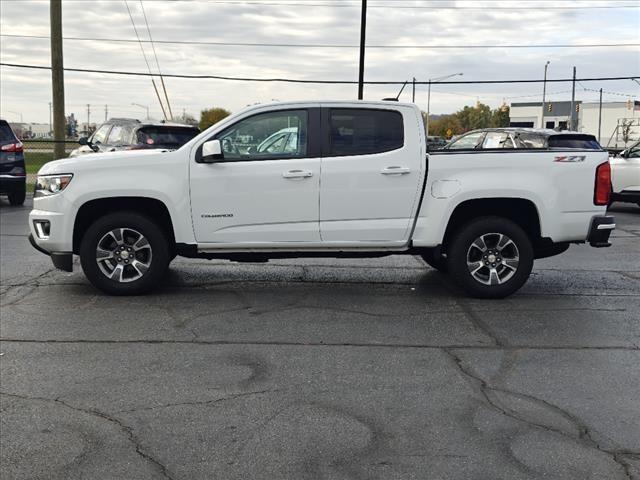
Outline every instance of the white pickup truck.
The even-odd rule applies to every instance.
[[[595,247],[609,246],[608,239],[615,223],[605,212],[611,190],[608,154],[597,146],[586,149],[543,148],[508,150],[496,148],[427,152],[422,114],[413,103],[359,102],[280,103],[250,107],[214,125],[177,150],[104,153],[46,163],[39,172],[29,222],[33,247],[51,256],[55,266],[71,272],[73,254],[78,254],[85,274],[96,287],[110,294],[139,294],[157,287],[175,255],[260,262],[273,258],[318,256],[335,257],[374,257],[395,254],[421,255],[430,265],[448,274],[472,296],[500,299],[518,290],[529,277],[535,259],[563,253],[571,244],[588,242]]]

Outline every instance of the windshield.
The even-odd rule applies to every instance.
[[[185,127],[170,127],[159,126],[155,127],[144,127],[137,131],[137,143],[145,146],[149,148],[168,147],[176,148],[180,147],[199,134],[199,130],[195,128]]]

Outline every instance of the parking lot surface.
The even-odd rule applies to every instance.
[[[532,277],[519,293],[503,301],[469,299],[444,276],[410,255],[368,260],[303,259],[254,264],[175,259],[167,282],[152,296],[121,298],[104,296],[87,283],[76,261],[74,274],[54,270],[49,259],[27,244],[27,216],[30,206],[11,208],[3,198],[0,208],[1,285],[0,362],[1,458],[2,478],[334,479],[640,479],[640,208],[617,203],[612,210],[618,226],[609,249],[574,246],[562,256],[536,261]]]

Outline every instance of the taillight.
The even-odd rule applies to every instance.
[[[23,145],[19,140],[18,142],[4,145],[0,147],[0,150],[4,152],[20,153],[23,152]]]
[[[594,194],[594,205],[608,205],[610,199],[611,189],[611,171],[609,162],[608,161],[599,165],[596,170]]]

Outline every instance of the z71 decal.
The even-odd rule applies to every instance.
[[[554,162],[569,163],[582,162],[585,160],[585,156],[557,156],[554,158]]]

